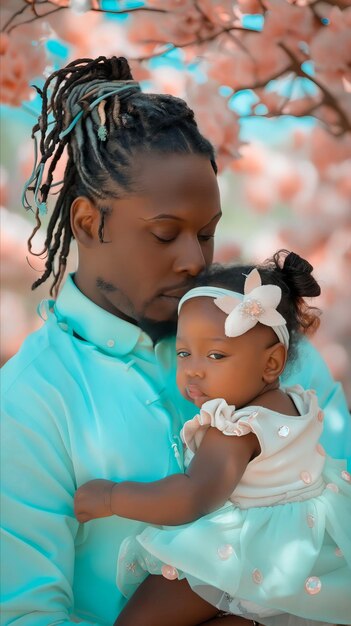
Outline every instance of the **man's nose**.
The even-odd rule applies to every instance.
[[[197,276],[206,267],[206,263],[201,245],[197,237],[190,237],[186,240],[183,239],[180,243],[179,248],[178,255],[175,261],[174,268],[177,273],[186,273],[192,276]]]

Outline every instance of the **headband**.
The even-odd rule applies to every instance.
[[[259,322],[272,328],[281,343],[288,349],[289,345],[289,335],[284,317],[276,309],[281,299],[281,288],[275,285],[263,285],[258,270],[254,268],[246,278],[244,288],[244,294],[218,287],[204,286],[194,288],[187,292],[181,299],[178,306],[178,314],[185,302],[190,299],[198,297],[209,297],[213,299],[215,305],[227,314],[225,322],[225,335],[229,337],[236,337],[242,335],[252,328]]]

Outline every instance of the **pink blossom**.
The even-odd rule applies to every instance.
[[[186,75],[184,71],[180,71],[174,68],[161,66],[162,67],[155,68],[150,76],[152,83],[152,88],[149,90],[156,93],[165,93],[180,97],[184,97],[185,93]]]
[[[328,167],[327,174],[328,180],[335,188],[340,195],[343,196],[351,202],[351,178],[350,174],[351,170],[351,157],[340,163],[336,164],[332,164]]]
[[[277,199],[277,191],[271,183],[268,177],[264,175],[260,175],[256,176],[252,176],[246,179],[244,183],[244,191],[246,199],[253,209],[259,213],[266,213],[271,209],[272,209]]]
[[[351,7],[342,11],[335,6],[329,16],[330,22],[328,27],[321,29],[311,43],[310,49],[311,57],[315,64],[316,78],[327,90],[331,94],[330,103],[326,103],[318,112],[320,117],[332,131],[338,134],[345,131],[345,127],[349,129],[351,122],[350,92],[351,88],[351,67],[350,63],[351,53]],[[332,105],[334,99],[340,112]]]
[[[280,199],[284,202],[290,201],[294,197],[301,191],[303,186],[303,182],[302,178],[297,170],[292,170],[288,173],[282,175],[280,179],[277,183],[277,189]]]
[[[341,137],[334,137],[320,127],[316,127],[311,133],[310,150],[310,158],[319,171],[323,172],[328,168],[331,163],[339,163],[350,157],[351,152],[351,135],[349,133]]]
[[[132,57],[137,57],[137,50],[133,44],[128,40],[128,33],[122,25],[110,22],[106,22],[100,13],[89,12],[79,16],[79,19],[72,20],[72,16],[68,11],[53,15],[50,19],[50,23],[55,36],[58,36],[70,44],[70,56],[71,60],[81,57],[95,58],[101,55],[109,56],[126,56],[129,60],[130,67],[134,78],[139,81],[150,79],[150,72],[143,64]],[[90,38],[86,38],[86,32],[94,31],[94,37]]]
[[[232,0],[201,0],[198,5],[200,9],[212,23],[225,27],[232,26],[236,21],[239,26],[240,23],[238,19],[236,3],[233,3]]]
[[[296,116],[300,117],[305,115],[309,115],[311,110],[319,103],[321,99],[320,95],[316,96],[308,96],[301,98],[292,99],[287,102],[283,107],[281,112],[286,115]]]
[[[68,7],[70,4],[70,0],[51,0],[53,4],[59,7]]]
[[[242,14],[261,14],[263,11],[262,3],[258,0],[238,0],[238,5]]]
[[[242,252],[242,247],[240,241],[235,241],[233,237],[229,239],[222,239],[216,244],[214,258],[214,262],[223,263],[237,262],[241,256]]]
[[[243,39],[243,43],[249,52],[249,56],[253,59],[254,65],[254,73],[257,81],[262,82],[275,76],[283,72],[288,67],[289,63],[286,54],[276,43],[274,38],[270,35],[265,30],[261,33],[257,33],[251,32],[247,33]]]
[[[233,161],[231,165],[231,170],[251,175],[260,174],[264,172],[266,159],[267,159],[267,153],[261,144],[253,142],[239,146],[239,157]]]
[[[165,44],[169,42],[169,39],[167,35],[168,21],[169,19],[167,15],[161,14],[156,16],[152,13],[148,13],[146,14],[136,14],[132,17],[129,28],[127,33],[129,42],[134,46],[138,47],[140,54],[145,55],[152,55],[157,49],[160,43]]]
[[[342,11],[337,7],[334,7],[329,16],[329,25],[319,30],[313,38],[310,45],[310,50],[311,58],[314,60],[317,74],[327,75],[332,74],[336,74],[349,77],[351,74],[350,64],[351,52],[351,38],[350,34],[351,22],[351,7]]]
[[[226,85],[231,87],[235,90],[245,85],[250,85],[254,83],[255,79],[255,65],[253,59],[244,51],[238,47],[229,53],[223,53],[217,57],[209,59],[209,64],[208,77],[222,85]]]
[[[130,24],[128,35],[131,42],[142,46],[144,54],[151,54],[157,50],[159,45],[170,43],[183,46],[203,40],[206,40],[217,32],[219,32],[219,28],[206,18],[204,14],[196,8],[193,4],[190,3],[185,6],[173,7],[173,11],[169,13],[149,13],[135,14]]]
[[[0,59],[1,63],[0,86],[0,101],[5,104],[9,104],[13,106],[20,106],[23,100],[27,100],[33,96],[33,90],[29,83],[34,78],[43,74],[47,62],[45,56],[45,51],[40,38],[43,32],[42,25],[37,24],[33,25],[21,26],[16,29],[17,36],[10,36],[5,33],[0,33]],[[32,43],[35,38],[36,40],[35,44]]]
[[[239,136],[239,127],[236,114],[228,108],[227,99],[219,95],[217,84],[209,82],[204,85],[197,86],[189,83],[187,91],[187,99],[190,105],[194,109],[198,125],[202,133],[210,139],[216,148],[217,160],[220,170],[225,169],[234,158],[238,156]]]
[[[32,332],[41,325],[39,318],[35,318],[27,313],[23,305],[23,300],[21,294],[9,289],[3,289],[0,304],[0,320],[1,336],[0,363],[3,364],[17,352],[28,334]]]
[[[7,170],[2,166],[0,166],[0,207],[5,207],[7,204],[9,195],[8,182],[9,178]]]
[[[278,0],[265,0],[268,11],[265,17],[264,30],[265,37],[272,42],[282,42],[291,50],[300,55],[299,48],[300,41],[309,42],[317,28],[316,21],[312,12],[304,7],[284,1]]]
[[[78,53],[77,56],[85,56],[89,49],[94,48],[95,34],[95,30],[103,19],[99,13],[92,12],[88,12],[79,16],[79,17],[72,15],[71,11],[67,10],[52,14],[45,19],[50,25],[56,36],[72,45],[75,52]],[[94,32],[94,37],[87,39],[87,32]],[[103,55],[103,52],[98,53]]]
[[[285,100],[282,95],[274,91],[269,91],[263,88],[256,88],[255,93],[259,99],[259,104],[263,104],[267,109],[270,116],[280,115],[284,104]]]
[[[306,141],[308,141],[308,133],[304,130],[300,128],[297,128],[293,131],[292,136],[292,145],[293,149],[298,149],[302,148],[306,145]]]
[[[147,5],[154,8],[159,8],[170,12],[175,11],[185,11],[194,6],[192,0],[148,0]]]
[[[0,273],[2,286],[12,285],[13,288],[26,282],[28,283],[32,275],[32,271],[26,260],[28,254],[27,245],[27,240],[32,231],[33,227],[29,220],[1,206],[0,212],[1,218],[1,256]],[[43,248],[44,240],[42,235],[38,234],[38,246]],[[43,268],[45,263],[38,261],[38,268]]]

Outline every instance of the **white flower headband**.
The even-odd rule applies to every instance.
[[[247,276],[244,285],[244,294],[218,287],[204,286],[193,288],[181,298],[178,308],[178,314],[184,302],[192,298],[203,296],[213,298],[215,305],[227,314],[225,322],[225,334],[229,337],[236,337],[242,335],[252,328],[259,322],[272,328],[281,343],[288,349],[289,345],[289,335],[284,317],[276,309],[281,299],[281,288],[273,284],[263,285],[258,271],[255,267]]]

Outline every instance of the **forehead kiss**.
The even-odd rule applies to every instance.
[[[212,262],[215,228],[221,216],[219,193],[215,174],[208,159],[197,155],[159,155],[137,165],[138,190],[121,198],[109,200],[109,211],[105,223],[104,238],[108,243],[102,246],[96,235],[99,221],[99,212],[95,206],[95,235],[91,260],[91,270],[95,277],[100,301],[104,302],[103,306],[112,312],[116,309],[130,319],[139,321],[144,317],[157,321],[175,320],[178,302],[183,294],[191,287],[194,277]],[[82,199],[74,207],[75,215],[85,219],[88,211],[86,200]],[[84,208],[80,213],[78,205],[84,202]],[[79,233],[76,227],[77,238],[79,242]]]

